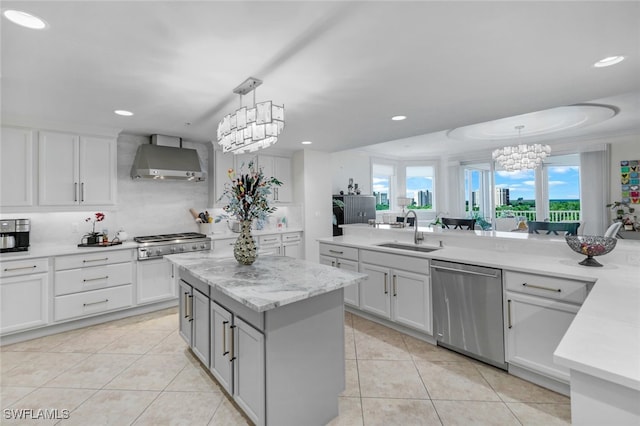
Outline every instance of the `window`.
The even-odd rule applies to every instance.
[[[509,172],[502,170],[496,170],[495,175],[495,203],[496,217],[513,216],[524,216],[527,220],[536,221],[536,174],[534,170],[526,170]]]
[[[509,172],[499,170],[495,170],[495,203],[496,217],[511,216],[517,217],[522,216],[531,221],[542,221],[547,220],[553,222],[580,220],[580,158],[578,154],[555,156],[548,158],[541,169]]]
[[[393,186],[395,171],[394,166],[386,164],[380,164],[374,163],[372,166],[372,186],[373,194],[376,198],[376,210],[390,210],[390,201],[393,195]]]
[[[552,157],[544,165],[545,172],[543,176],[546,182],[548,198],[547,209],[545,216],[552,222],[567,221],[580,221],[580,215],[581,206],[580,197],[580,159],[578,154]]]
[[[491,214],[491,197],[490,164],[473,164],[464,166],[464,175],[465,211],[468,217],[481,217],[490,220]]]
[[[412,200],[408,208],[417,209],[434,210],[435,203],[434,194],[434,167],[430,166],[407,166],[405,170],[406,172],[406,196]]]

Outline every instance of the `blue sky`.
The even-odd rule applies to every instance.
[[[549,199],[579,199],[580,190],[579,187],[579,167],[567,166],[547,166],[549,177]],[[516,200],[521,197],[526,200],[535,199],[535,174],[533,170],[525,170],[514,172],[497,171],[495,179],[496,187],[509,188],[511,200]],[[474,190],[477,186],[477,182],[473,182]]]

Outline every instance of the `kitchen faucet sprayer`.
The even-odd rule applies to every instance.
[[[405,213],[404,217],[403,222],[406,226],[408,215],[409,217],[409,213],[413,213],[414,219],[415,217],[414,228],[414,243],[419,245],[419,241],[423,241],[424,240],[424,236],[422,232],[418,233],[418,220],[417,215],[415,211],[410,209]]]

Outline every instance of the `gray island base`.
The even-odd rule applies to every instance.
[[[167,256],[168,260],[178,266],[180,282],[180,334],[187,342],[194,353],[251,420],[258,425],[324,425],[338,415],[338,397],[345,387],[343,287],[363,281],[365,275],[292,258],[272,256],[261,257],[251,266],[240,265],[233,259],[217,259],[209,252]]]

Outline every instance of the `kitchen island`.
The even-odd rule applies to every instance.
[[[324,425],[338,415],[338,397],[345,387],[343,288],[360,282],[365,278],[364,274],[340,270],[304,260],[275,256],[260,256],[252,266],[240,265],[233,259],[221,259],[212,252],[198,252],[165,257],[178,267],[180,282],[180,333],[194,353],[251,420],[259,425]]]

